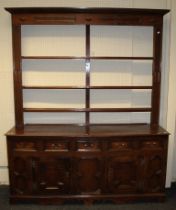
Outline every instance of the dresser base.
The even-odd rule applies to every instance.
[[[14,128],[7,133],[7,138],[10,184],[10,190],[11,194],[10,199],[11,203],[19,203],[26,202],[48,204],[55,204],[67,202],[82,202],[88,204],[104,201],[118,203],[122,203],[144,201],[163,201],[165,197],[165,184],[167,155],[168,133],[160,127],[152,127],[149,125],[118,125],[94,126],[90,127],[89,133],[87,133],[85,127],[73,126],[61,126],[51,125],[39,126],[27,125],[24,130],[20,131]]]

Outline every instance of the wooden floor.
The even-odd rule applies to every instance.
[[[87,210],[137,210],[176,210],[176,186],[173,186],[171,189],[167,190],[167,198],[166,202],[162,203],[138,203],[130,204],[116,205],[109,203],[98,203],[91,206],[87,206],[77,203],[67,203],[63,205],[57,206],[51,206],[33,205],[27,204],[9,205],[8,198],[8,187],[6,186],[0,186],[0,209],[3,210]]]

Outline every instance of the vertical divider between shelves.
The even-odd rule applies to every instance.
[[[153,88],[152,95],[152,99],[151,106],[152,104],[151,120],[151,124],[154,125],[159,125],[159,121],[160,105],[160,92],[161,74],[161,58],[162,50],[161,46],[162,42],[162,31],[163,27],[162,18],[161,16],[161,22],[155,25],[154,24],[153,31],[153,58],[154,56],[153,63],[153,79],[152,83]]]
[[[85,101],[85,105],[86,107],[84,108],[89,109],[90,107],[90,89],[87,87],[90,87],[90,57],[89,59],[90,55],[90,25],[86,25],[85,28],[86,26],[86,47],[85,51],[86,55],[85,65],[86,77],[85,81],[86,85],[84,86],[86,86],[85,93],[86,94]],[[87,135],[89,133],[90,117],[90,113],[86,111],[85,113],[85,117],[86,131]]]

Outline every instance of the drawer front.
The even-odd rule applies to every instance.
[[[108,142],[108,150],[110,151],[114,151],[131,150],[137,150],[139,151],[141,149],[160,149],[160,150],[164,149],[165,146],[167,142],[166,139],[168,137],[155,137],[157,136],[151,137],[153,136],[147,137],[143,136],[145,137],[140,136],[142,137],[132,137],[121,139],[119,138],[111,140],[111,138]]]
[[[114,151],[129,150],[131,149],[131,145],[130,142],[126,141],[112,141],[111,143],[110,141],[108,148],[110,149],[108,150]]]
[[[69,142],[65,141],[60,141],[54,140],[56,141],[50,140],[52,141],[47,141],[45,142],[44,140],[44,151],[52,151],[50,152],[55,151],[61,151],[59,152],[64,151],[69,151]]]
[[[159,140],[145,140],[144,142],[143,140],[142,147],[144,149],[162,149],[163,147],[163,142]]]
[[[14,151],[37,151],[37,145],[34,141],[24,140],[18,140],[14,142]]]
[[[97,141],[79,141],[81,142],[77,142],[77,151],[101,151],[101,146],[99,142]]]

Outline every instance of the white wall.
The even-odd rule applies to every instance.
[[[167,186],[169,186],[171,181],[176,178],[176,167],[172,169],[173,164],[174,150],[175,118],[175,114],[176,110],[175,106],[176,96],[176,84],[174,78],[176,78],[176,71],[174,68],[176,63],[176,59],[174,58],[176,54],[176,38],[176,0],[107,0],[72,0],[68,1],[62,0],[32,0],[28,1],[20,0],[0,0],[0,47],[1,45],[0,54],[0,96],[1,100],[0,105],[0,171],[0,183],[8,183],[6,144],[5,141],[4,133],[10,128],[14,125],[13,91],[12,72],[12,63],[11,30],[11,23],[10,14],[5,11],[3,7],[33,7],[37,6],[80,7],[121,7],[144,8],[158,8],[160,9],[171,8],[172,10],[171,16],[167,15],[164,20],[164,34],[163,57],[163,67],[162,88],[161,109],[160,124],[167,128],[171,134],[170,139],[169,147],[167,179]],[[169,40],[170,36],[170,27],[171,29],[171,40]],[[168,58],[170,53],[170,61]],[[171,20],[171,28],[170,25],[170,18]]]
[[[169,182],[171,180],[176,181],[176,166],[175,162],[176,158],[176,154],[175,149],[176,149],[175,138],[175,134],[176,122],[175,124],[176,117],[175,119],[176,108],[175,103],[176,105],[176,84],[174,78],[176,78],[176,68],[175,70],[176,64],[176,58],[175,60],[176,52],[176,1],[174,0],[172,0],[171,5],[172,10],[171,17],[171,31],[170,50],[170,59],[169,64],[170,62],[169,75],[169,80],[168,105],[167,124],[167,128],[171,134],[170,137],[169,147],[168,154],[168,171],[167,182]]]

